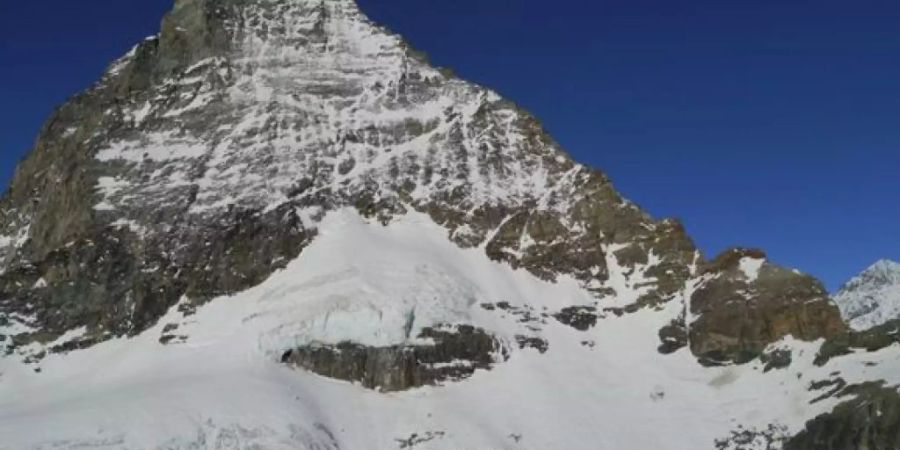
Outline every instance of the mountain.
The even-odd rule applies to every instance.
[[[871,328],[892,320],[900,319],[900,263],[888,260],[880,260],[843,285],[833,298],[840,308],[845,319],[853,328],[862,330]]]
[[[619,194],[604,173],[573,161],[531,115],[496,93],[433,67],[401,38],[369,21],[352,0],[177,0],[156,34],[113,63],[97,83],[54,111],[0,203],[0,426],[0,448],[245,449],[541,448],[816,449],[894,448],[900,445],[899,338],[891,322],[865,331],[852,331],[818,279],[771,263],[761,250],[735,248],[708,260],[698,251],[678,220],[656,220]]]

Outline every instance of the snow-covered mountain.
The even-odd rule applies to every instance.
[[[177,0],[160,30],[113,64],[99,82],[54,112],[0,205],[0,448],[208,449],[542,449],[554,447],[594,449],[885,449],[900,446],[900,337],[891,321],[865,331],[852,331],[820,282],[808,275],[774,265],[761,250],[735,248],[707,261],[676,220],[656,220],[620,195],[602,172],[574,162],[527,112],[493,92],[437,69],[397,36],[369,21],[352,0]]]
[[[900,263],[888,260],[880,260],[843,285],[835,295],[834,300],[840,308],[845,320],[855,329],[864,330],[883,324],[888,321],[900,319]]]

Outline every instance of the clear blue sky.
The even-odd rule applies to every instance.
[[[656,215],[682,218],[700,247],[710,254],[733,245],[764,247],[774,260],[818,275],[832,288],[880,257],[900,259],[900,2],[854,0],[669,1],[665,0],[359,0],[363,8],[378,21],[405,35],[416,47],[429,53],[436,64],[451,67],[464,77],[492,87],[532,111],[577,159],[605,170],[623,193]],[[5,186],[16,161],[25,153],[53,107],[95,80],[107,64],[140,39],[157,31],[159,19],[172,0],[31,0],[0,2],[0,183]]]

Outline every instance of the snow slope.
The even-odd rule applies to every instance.
[[[829,379],[837,371],[848,383],[883,378],[892,384],[900,383],[900,347],[882,351],[880,365],[867,365],[869,354],[848,355],[819,368],[811,364],[819,343],[802,343],[787,339],[777,345],[795,350],[791,368],[764,373],[757,363],[715,368],[702,368],[687,349],[668,356],[658,353],[656,331],[680,313],[680,302],[669,302],[664,310],[605,317],[584,333],[550,319],[532,329],[515,318],[479,307],[479,303],[504,301],[546,312],[595,301],[575,280],[562,279],[553,284],[487,259],[479,249],[460,249],[447,239],[447,232],[424,215],[409,213],[387,226],[369,222],[348,209],[327,214],[320,225],[320,235],[298,258],[261,285],[230,297],[218,298],[186,317],[174,307],[157,326],[132,339],[117,339],[74,353],[48,355],[40,364],[40,373],[14,358],[0,359],[0,448],[205,449],[384,449],[413,448],[446,449],[706,449],[738,428],[763,430],[775,425],[776,434],[793,434],[810,418],[835,406],[834,398],[810,404],[821,392],[807,391],[810,381]],[[403,343],[410,334],[403,331],[413,310],[415,328],[441,323],[475,324],[509,341],[518,333],[532,333],[550,342],[544,355],[533,349],[514,350],[509,360],[462,382],[386,394],[279,365],[278,357],[286,348],[305,343],[349,340],[372,345]],[[168,324],[177,324],[184,343],[163,346],[157,339]]]
[[[849,281],[835,294],[834,299],[840,308],[843,316],[854,329],[863,330],[868,329],[894,319],[900,319],[900,263],[888,260],[880,260]]]

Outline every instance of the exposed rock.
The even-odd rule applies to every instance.
[[[513,306],[508,302],[502,301],[497,303],[485,303],[481,304],[482,308],[489,311],[499,311],[515,318],[517,322],[524,324],[530,324],[529,328],[536,330],[542,325],[546,323],[547,313],[538,313],[531,305]],[[505,317],[502,313],[501,315]]]
[[[551,345],[539,332],[551,319],[586,332],[606,316],[683,307],[679,316],[658,331],[662,354],[688,347],[705,365],[744,363],[759,357],[766,371],[790,366],[793,354],[770,345],[789,335],[802,340],[827,339],[816,360],[819,364],[856,349],[877,350],[898,342],[900,323],[889,323],[864,332],[849,332],[818,280],[768,263],[760,250],[734,249],[705,262],[678,220],[656,220],[620,195],[603,172],[573,162],[533,116],[493,92],[430,66],[425,57],[398,37],[371,23],[351,0],[177,0],[159,35],[145,40],[111,66],[99,82],[55,111],[0,201],[0,349],[35,364],[49,353],[79,350],[118,336],[133,336],[152,327],[175,306],[186,317],[215,297],[237,293],[259,284],[298,256],[314,240],[323,217],[346,207],[384,225],[411,211],[423,212],[444,229],[450,241],[548,281],[576,280],[597,303],[557,311],[501,302],[480,305],[513,323],[515,346],[545,354]],[[310,344],[283,352],[283,363],[381,391],[395,391],[465,379],[506,359],[509,350],[488,330],[467,326],[427,328],[413,337],[407,343],[375,348],[352,342]],[[857,397],[809,423],[787,448],[897,448],[897,390],[871,384],[850,388],[834,374],[809,385],[813,403],[849,394]],[[779,448],[786,438],[780,425],[763,429],[738,429],[715,445],[722,449]],[[320,425],[293,430],[296,447],[339,448],[334,433]],[[189,446],[238,437],[256,446],[255,429],[219,428],[208,422]],[[553,347],[573,345],[583,357],[609,357],[610,343],[579,339]],[[161,344],[185,343],[192,328],[168,324],[157,337]],[[445,437],[441,430],[395,440],[402,449]],[[654,403],[684,401],[656,385],[648,394]],[[728,368],[709,384],[718,389],[740,381]],[[492,430],[496,442],[519,443],[523,435],[502,429]],[[109,441],[70,441],[75,446],[125,445],[113,438]],[[868,298],[854,314],[872,312]],[[456,297],[475,305],[478,295]]]
[[[764,372],[768,372],[777,369],[783,369],[789,367],[792,361],[792,352],[788,349],[775,349],[771,351],[763,352],[760,356],[760,360],[764,365]]]
[[[188,339],[188,335],[182,335],[166,334],[159,337],[159,342],[164,345],[178,344],[186,342]]]
[[[400,449],[404,449],[413,448],[421,444],[442,438],[447,434],[442,431],[428,431],[421,435],[417,433],[412,434],[410,437],[403,439],[397,439]]]
[[[661,329],[658,333],[661,343],[657,350],[663,354],[668,354],[673,353],[687,346],[688,339],[688,335],[684,321],[684,317],[680,316]]]
[[[114,336],[133,335],[150,327],[184,296],[199,304],[215,296],[237,292],[262,282],[272,272],[296,257],[311,237],[293,210],[280,208],[266,213],[238,213],[213,225],[205,225],[155,238],[144,239],[130,230],[109,226],[91,231],[88,236],[52,251],[36,262],[17,266],[0,275],[0,311],[31,318],[42,334],[54,338],[79,327],[86,327],[93,338],[81,341],[85,345],[98,342]],[[36,336],[20,335],[17,346],[37,341]]]
[[[537,337],[532,336],[516,335],[516,341],[520,349],[532,348],[543,354],[549,349],[549,345],[548,340]]]
[[[825,380],[820,380],[810,383],[809,390],[810,392],[819,391],[826,391],[814,399],[809,402],[812,404],[817,403],[821,401],[832,397],[842,392],[846,388],[847,384],[845,380],[835,375],[833,378]]]
[[[820,348],[815,361],[817,365],[822,366],[832,358],[848,354],[857,349],[873,352],[895,344],[900,343],[900,318],[862,331],[852,330],[830,337]]]
[[[637,281],[626,289],[640,293],[632,304],[607,309],[620,315],[672,301],[699,275],[701,281],[689,301],[691,325],[676,321],[660,331],[661,351],[670,353],[687,344],[704,363],[746,362],[758,356],[767,345],[789,334],[804,340],[837,336],[846,327],[816,280],[763,262],[761,251],[733,250],[705,264],[678,220],[656,220],[622,197],[602,172],[574,163],[531,115],[492,92],[435,69],[400,38],[370,23],[352,1],[310,2],[180,0],[164,20],[160,34],[141,43],[110,67],[102,80],[55,111],[0,202],[0,318],[19,317],[31,330],[6,338],[5,351],[15,351],[31,343],[48,344],[64,333],[84,326],[86,336],[56,348],[66,351],[146,330],[176,304],[187,314],[208,299],[248,289],[296,257],[315,236],[315,225],[327,212],[348,206],[383,222],[411,210],[426,212],[461,247],[483,246],[487,256],[551,281],[563,275],[575,278],[600,299],[625,295],[609,283],[610,271]],[[593,306],[560,310],[555,319],[582,331],[594,327],[600,315]],[[403,351],[356,350],[388,365],[401,363]],[[543,323],[544,315],[521,308],[507,311],[527,323]],[[165,332],[162,341],[173,342],[183,337]]]
[[[892,450],[900,448],[900,394],[895,387],[882,387],[877,382],[845,388],[840,396],[854,396],[854,398],[838,405],[832,412],[822,415],[808,422],[804,430],[785,443],[784,450]]]
[[[576,306],[565,308],[552,316],[561,323],[581,331],[586,331],[595,326],[598,318],[597,312],[597,308],[592,306]]]
[[[789,437],[787,428],[782,425],[771,424],[766,428],[759,429],[739,427],[737,430],[733,431],[729,437],[715,440],[715,448],[718,450],[781,450],[785,440]]]
[[[691,315],[695,318],[689,327],[691,350],[706,364],[714,365],[728,362],[745,363],[758,357],[766,346],[788,335],[807,341],[839,335],[846,330],[837,307],[831,301],[821,283],[809,276],[773,265],[764,260],[764,253],[754,250],[733,249],[724,253],[702,268],[701,279],[690,300]]]
[[[359,383],[365,387],[385,392],[406,390],[417,387],[439,384],[446,381],[458,381],[469,377],[480,369],[487,370],[507,357],[507,351],[498,340],[483,330],[469,326],[462,325],[454,327],[425,328],[418,338],[432,340],[434,344],[413,344],[382,347],[370,347],[348,342],[335,345],[314,344],[286,351],[280,362],[300,367],[323,376]]]
[[[445,228],[453,242],[469,247],[484,244],[488,255],[551,280],[562,274],[574,276],[599,295],[611,295],[606,265],[611,247],[624,271],[639,266],[654,286],[641,297],[640,306],[669,301],[689,276],[696,250],[677,221],[656,221],[618,194],[603,173],[574,163],[531,115],[492,92],[434,69],[401,39],[370,23],[352,1],[310,2],[180,0],[164,20],[160,35],[145,40],[111,66],[100,82],[60,107],[45,125],[32,152],[18,168],[8,192],[0,201],[0,315],[30,314],[33,326],[52,336],[86,325],[98,341],[144,331],[185,295],[189,301],[180,306],[185,312],[213,297],[252,287],[298,254],[315,234],[315,222],[330,210],[348,206],[384,222],[411,209],[425,212]],[[34,293],[30,286],[47,274],[47,287]]]
[[[672,301],[693,276],[699,253],[678,220],[655,220],[619,195],[604,173],[574,163],[531,115],[492,92],[435,69],[400,38],[370,23],[352,1],[310,2],[180,0],[164,20],[160,34],[141,43],[110,67],[99,83],[59,108],[45,125],[32,152],[18,168],[8,193],[0,201],[0,315],[26,316],[39,332],[20,336],[17,342],[45,340],[84,325],[95,342],[148,329],[175,303],[186,313],[211,298],[251,287],[295,257],[315,235],[315,225],[327,211],[349,206],[383,222],[412,209],[428,213],[462,247],[484,246],[487,255],[548,280],[571,275],[600,298],[626,295],[608,283],[611,269],[636,280],[627,289],[641,292],[632,304],[613,308],[620,315]],[[705,271],[711,276],[692,298],[692,350],[704,359],[743,361],[785,333],[809,340],[832,332],[831,308],[822,302],[802,303],[819,294],[815,280],[766,267],[757,282],[730,274],[739,254],[717,258]],[[559,316],[577,329],[588,329],[597,320],[585,311],[572,317]],[[664,351],[673,351],[686,341],[674,328],[663,331]],[[32,289],[43,277],[46,287]],[[543,320],[532,314],[522,320]]]

